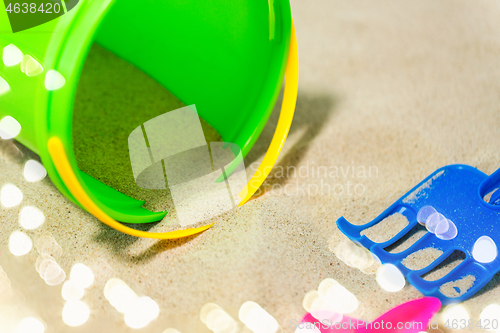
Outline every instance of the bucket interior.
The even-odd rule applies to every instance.
[[[283,78],[288,48],[286,37],[291,19],[283,19],[283,12],[289,13],[288,3],[283,1],[214,1],[178,0],[163,2],[148,0],[137,6],[137,2],[122,0],[113,3],[100,24],[83,68],[74,104],[73,123],[73,142],[77,163],[87,187],[95,194],[103,193],[101,183],[139,201],[140,205],[147,201],[145,208],[154,211],[169,210],[168,190],[144,190],[135,185],[128,152],[127,137],[136,127],[158,115],[192,104],[196,106],[207,142],[224,141],[237,144],[245,156],[260,133],[269,116]],[[108,198],[112,192],[106,189],[99,199],[113,211],[123,210],[123,196],[118,200]]]
[[[149,120],[165,113],[186,106],[181,101],[157,82],[139,69],[94,43],[87,57],[80,79],[73,111],[73,144],[78,168],[89,176],[134,199],[145,201],[145,208],[156,212],[172,210],[171,199],[168,190],[142,188],[136,185],[129,156],[128,137],[132,131]],[[222,140],[218,132],[200,117],[202,127],[206,142],[216,142]],[[161,133],[166,136],[170,133]]]

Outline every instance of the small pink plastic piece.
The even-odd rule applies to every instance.
[[[432,297],[426,297],[409,301],[398,306],[388,311],[382,315],[373,322],[364,324],[362,320],[351,318],[344,316],[342,322],[330,325],[322,325],[309,313],[305,315],[300,324],[305,327],[306,323],[316,324],[317,330],[322,333],[370,333],[381,332],[404,333],[417,333],[426,330],[432,317],[438,312],[441,307],[441,303],[439,299]],[[410,323],[407,328],[397,329],[399,323]]]

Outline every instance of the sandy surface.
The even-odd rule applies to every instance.
[[[450,297],[458,297],[466,293],[468,289],[472,287],[476,278],[472,275],[468,275],[458,280],[452,281],[443,284],[440,288],[440,292],[444,294],[445,296]]]
[[[403,265],[412,270],[419,270],[424,268],[430,264],[438,258],[443,252],[437,249],[428,247],[428,248],[422,249],[412,253],[402,260]]]
[[[385,218],[373,226],[369,228],[362,231],[361,234],[365,236],[369,239],[376,243],[382,243],[387,241],[391,239],[395,236],[401,231],[409,224],[408,219],[404,215],[399,213],[395,213]]]
[[[0,184],[15,183],[25,195],[21,206],[9,209],[0,208],[0,244],[7,244],[10,233],[19,229],[18,216],[21,207],[34,204],[45,213],[46,223],[38,230],[28,233],[34,241],[51,235],[63,249],[55,259],[66,272],[77,262],[83,262],[93,269],[97,280],[83,298],[92,311],[89,321],[79,328],[69,329],[61,322],[62,299],[59,286],[47,287],[35,271],[36,248],[25,257],[14,258],[2,246],[0,263],[15,287],[23,314],[37,314],[48,324],[47,332],[133,332],[125,326],[123,318],[103,296],[104,283],[111,277],[121,278],[140,295],[147,295],[157,301],[161,310],[160,317],[140,332],[161,332],[169,326],[184,332],[210,332],[197,316],[204,303],[215,302],[237,320],[239,306],[249,300],[255,301],[275,317],[286,332],[291,332],[288,321],[301,318],[303,296],[327,277],[334,278],[358,298],[360,306],[352,316],[371,320],[395,305],[423,295],[408,285],[398,293],[387,293],[377,285],[374,274],[365,274],[339,260],[329,249],[329,239],[340,234],[334,221],[341,216],[356,224],[367,223],[438,167],[455,163],[469,164],[491,174],[500,164],[498,150],[500,119],[500,8],[495,1],[348,1],[292,1],[300,49],[301,77],[297,110],[290,136],[276,168],[258,196],[234,212],[216,219],[216,226],[200,235],[176,241],[158,241],[132,238],[110,229],[65,199],[47,179],[35,184],[24,182],[19,159],[7,157],[1,163]],[[482,290],[462,305],[476,321],[484,307],[500,300],[499,275]],[[253,167],[267,149],[278,116],[276,111],[246,163]],[[13,152],[12,146],[1,151]]]

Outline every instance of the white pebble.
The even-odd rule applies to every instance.
[[[205,306],[204,304],[200,310],[200,313],[199,317],[202,322],[202,323],[206,324],[207,317],[209,313],[213,310],[218,309],[221,307],[214,303],[206,303]]]
[[[62,315],[63,322],[67,325],[73,327],[80,326],[84,324],[89,319],[90,311],[86,304],[79,300],[71,300],[66,303],[63,308]]]
[[[252,301],[248,301],[243,304],[240,308],[239,313],[239,318],[252,332],[257,333],[275,333],[279,329],[279,325],[274,317],[271,315],[258,304]]]
[[[324,298],[327,302],[333,306],[332,308],[337,312],[342,313],[351,313],[355,311],[359,306],[359,302],[355,295],[353,294],[343,286],[337,283],[337,284],[331,286],[327,291]]]
[[[27,317],[20,321],[17,333],[44,333],[45,329],[45,326],[43,322],[36,318],[32,317]]]
[[[21,63],[21,71],[27,75],[28,76],[35,76],[40,74],[43,72],[43,68],[39,62],[35,60],[32,56],[28,55],[24,55],[23,59]]]
[[[327,278],[323,280],[322,280],[319,285],[318,288],[318,295],[321,297],[325,297],[326,294],[330,288],[334,286],[339,285],[339,283],[335,280],[331,278]]]
[[[155,319],[159,316],[160,310],[160,309],[156,301],[147,296],[143,296],[138,299],[137,304],[147,312],[150,320],[151,321]]]
[[[10,67],[18,64],[21,63],[21,62],[23,58],[23,54],[21,50],[13,44],[10,44],[3,48],[3,54],[2,58],[5,65],[5,66]]]
[[[66,81],[63,75],[57,71],[55,70],[49,70],[46,75],[45,80],[45,88],[50,91],[57,90],[61,88],[65,85]]]
[[[63,299],[67,301],[73,300],[77,300],[82,298],[85,292],[84,289],[76,285],[70,280],[64,282],[61,292],[62,296]]]
[[[16,186],[11,184],[7,184],[1,189],[0,194],[0,202],[3,206],[7,208],[11,208],[16,206],[20,204],[23,199],[23,194],[20,189]]]
[[[487,322],[491,324],[490,328],[494,328],[492,324],[497,323],[500,325],[500,305],[498,304],[491,304],[486,307],[483,310],[480,315],[480,319],[483,324]],[[497,328],[496,332],[500,332],[500,327],[497,327]]]
[[[28,235],[23,232],[19,231],[14,231],[9,238],[9,249],[11,253],[15,256],[22,256],[30,252],[33,246],[32,241]]]
[[[92,270],[87,266],[81,263],[76,263],[72,268],[70,272],[70,279],[74,284],[83,289],[85,289],[92,285],[94,281],[94,275]]]
[[[129,306],[124,314],[125,322],[129,327],[136,329],[142,328],[148,325],[150,322],[158,317],[160,310],[157,303],[149,297],[143,296]]]
[[[45,221],[45,217],[42,211],[35,207],[31,206],[26,206],[21,209],[19,217],[20,225],[24,228],[30,230],[35,229],[41,226]]]
[[[236,333],[237,329],[237,325],[233,318],[222,309],[220,307],[219,309],[215,309],[209,312],[206,318],[206,324],[207,328],[214,332],[218,332],[222,331],[225,332],[227,331]]]
[[[315,300],[320,297],[318,291],[316,290],[315,290],[308,292],[304,297],[303,302],[302,304],[304,309],[308,312],[310,312],[311,308],[312,305]]]
[[[113,306],[121,313],[125,313],[129,307],[136,303],[139,297],[137,295],[125,282],[117,278],[111,278],[106,284],[104,290],[104,294],[105,296],[111,304]]]
[[[131,328],[136,329],[140,329],[146,327],[150,322],[149,316],[147,312],[136,304],[131,304],[127,310],[124,314],[124,318],[125,324]]]
[[[403,275],[395,265],[389,264],[383,264],[378,270],[376,276],[376,280],[381,288],[389,292],[396,292],[401,291],[404,287],[406,283],[405,279]]]
[[[66,278],[66,274],[62,268],[58,264],[51,256],[44,256],[44,258],[37,267],[37,270],[41,278],[49,285],[54,286],[59,284],[63,282]]]
[[[495,260],[498,254],[497,246],[493,240],[488,236],[483,236],[478,238],[473,247],[472,254],[475,260],[481,263],[489,263]]]
[[[20,132],[21,130],[21,126],[19,122],[14,118],[10,116],[6,116],[0,120],[0,136],[3,140],[7,140],[15,138]]]
[[[25,179],[29,182],[37,182],[42,180],[47,176],[47,172],[43,165],[39,162],[35,160],[28,160],[25,165],[24,168],[24,175]]]
[[[58,272],[58,275],[53,277],[49,279],[45,279],[46,284],[50,286],[55,286],[61,284],[66,278],[66,274],[64,270],[60,269]]]
[[[459,322],[463,320],[463,321],[467,322],[470,318],[470,317],[466,309],[461,305],[452,305],[445,308],[442,314],[443,320],[444,322],[448,321],[451,323],[454,321]]]
[[[250,330],[255,333],[275,333],[279,330],[279,325],[275,318],[272,316],[265,310],[259,306],[251,310],[247,315],[245,323]]]
[[[316,298],[311,306],[310,312],[313,317],[322,322],[325,321],[331,322],[333,323],[341,321],[344,315],[338,311],[338,306],[330,303],[321,297]]]
[[[256,309],[260,308],[260,307],[257,303],[250,301],[246,301],[248,302],[243,303],[239,310],[238,316],[241,322],[245,323],[247,320],[249,313]]]
[[[0,96],[10,91],[10,87],[8,83],[5,79],[0,76]]]

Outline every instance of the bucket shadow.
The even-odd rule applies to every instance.
[[[99,221],[96,221],[100,229],[98,233],[93,236],[93,241],[99,244],[105,244],[112,251],[116,258],[124,262],[136,264],[144,264],[153,259],[158,255],[162,253],[184,245],[195,240],[200,236],[212,228],[199,233],[189,236],[176,239],[168,239],[140,238],[123,233],[114,229]],[[122,223],[123,225],[133,229],[148,232],[164,232],[182,229],[179,225],[175,224],[176,220],[176,211],[170,213],[170,219],[157,222],[138,224]],[[215,224],[221,219],[227,219],[232,213],[229,211],[196,224],[189,225],[189,228],[195,228],[211,224]],[[152,230],[160,224],[163,224],[168,230]]]
[[[322,129],[335,109],[337,102],[334,96],[323,94],[311,94],[299,91],[295,113],[289,137],[300,131],[302,133],[293,146],[287,149],[287,151],[280,159],[266,181],[266,185],[260,192],[259,196],[265,193],[265,188],[285,182],[288,177],[275,177],[276,170],[298,165],[307,152],[311,143]],[[127,253],[127,249],[137,242],[141,240],[133,236],[127,235],[113,229],[104,224],[100,224],[102,229],[94,238],[96,242],[110,245],[114,253],[124,261],[137,264],[146,263],[162,252],[170,250],[194,240],[199,234],[175,240],[161,240],[155,242],[141,253],[133,255]],[[245,163],[247,167],[261,158],[267,151],[275,131],[280,113],[282,95],[280,95],[275,107],[262,133],[252,149],[245,159]],[[154,227],[158,222],[143,224],[124,224],[137,230],[148,231]]]
[[[162,252],[170,250],[190,242],[200,235],[199,234],[177,239],[154,240],[153,244],[138,254],[133,255],[127,253],[127,249],[135,243],[143,240],[139,238],[125,234],[99,222],[100,223],[101,231],[94,237],[94,241],[98,243],[106,243],[111,246],[111,248],[114,254],[123,261],[136,264],[143,264],[149,261]],[[148,231],[154,227],[158,222],[153,223],[139,224],[123,224],[134,229],[144,231]]]
[[[275,184],[282,185],[289,177],[288,171],[284,173],[279,170],[287,170],[291,167],[296,167],[302,160],[309,149],[311,144],[315,137],[319,134],[334,112],[338,104],[338,99],[335,95],[319,94],[315,94],[299,90],[298,94],[297,103],[291,128],[288,137],[292,137],[296,132],[304,132],[291,148],[286,147],[286,153],[281,153],[278,161],[270,173],[265,182],[253,197],[255,198],[263,194]],[[245,159],[245,164],[247,167],[261,158],[266,153],[275,131],[279,116],[282,99],[282,93],[280,96],[272,113],[261,135],[250,152]],[[277,176],[278,171],[283,175]]]

